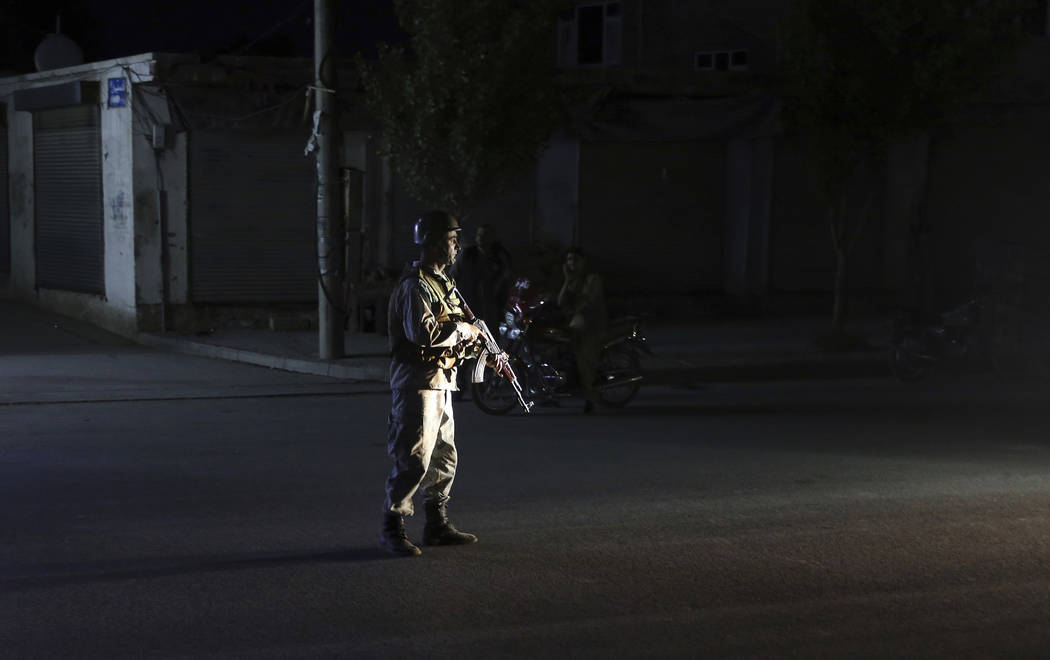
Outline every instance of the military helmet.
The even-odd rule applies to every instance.
[[[439,236],[443,236],[450,231],[462,231],[456,218],[447,212],[438,210],[425,212],[416,222],[414,228],[414,242],[418,245],[427,244]]]

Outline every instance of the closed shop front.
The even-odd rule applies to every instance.
[[[292,303],[317,301],[315,157],[302,155],[306,135],[301,131],[264,133],[206,130],[202,129],[191,132],[189,168],[189,212],[190,296],[196,303]]]
[[[104,264],[102,182],[100,147],[99,108],[95,105],[80,105],[69,107],[35,111],[33,116],[36,282],[39,287],[105,295]]]
[[[10,217],[8,199],[9,184],[8,179],[8,139],[7,126],[3,123],[6,118],[6,112],[0,112],[0,274],[6,275],[10,273],[11,265],[11,246]]]
[[[579,231],[576,239],[594,258],[593,263],[603,271],[607,290],[626,293],[720,290],[723,284],[723,220],[725,212],[725,182],[726,160],[724,142],[713,140],[585,143],[581,149]]]

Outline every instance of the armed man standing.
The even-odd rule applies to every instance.
[[[426,519],[423,537],[423,545],[459,545],[476,543],[477,537],[458,531],[448,520],[446,507],[457,466],[452,399],[458,364],[474,350],[480,331],[467,318],[453,280],[445,272],[454,262],[459,251],[459,222],[445,211],[430,211],[419,218],[414,227],[414,242],[421,247],[421,258],[403,273],[389,300],[388,325],[392,357],[390,377],[392,407],[388,422],[388,452],[395,463],[386,482],[386,496],[380,546],[397,555],[419,555],[422,551],[407,538],[403,517],[414,513],[413,496],[422,487]]]

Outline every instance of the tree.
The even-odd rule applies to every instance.
[[[412,196],[428,205],[458,214],[497,191],[508,178],[532,162],[540,145],[547,139],[559,118],[557,93],[554,85],[552,47],[557,3],[552,0],[394,0],[400,24],[409,35],[409,49],[381,44],[377,61],[357,60],[369,109],[378,122],[384,137],[382,151]]]
[[[836,257],[832,326],[841,335],[845,321],[845,288],[849,256],[874,210],[878,168],[889,141],[916,134],[930,135],[987,90],[989,85],[1024,39],[1022,16],[1031,3],[1027,0],[799,0],[785,21],[786,67],[789,83],[786,124],[806,139],[828,207],[827,216]],[[923,231],[923,204],[919,204],[913,222],[913,235]]]

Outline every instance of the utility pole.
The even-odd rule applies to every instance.
[[[335,97],[337,82],[337,68],[334,50],[334,17],[331,0],[314,0],[315,47],[314,52],[315,76],[315,126],[317,134],[316,170],[317,176],[317,235],[319,278],[318,305],[319,358],[326,360],[344,357],[344,320],[340,307],[344,304],[343,283],[344,229],[338,225],[341,217],[338,211],[338,195],[339,178],[336,169],[339,145],[338,134],[338,110]]]

